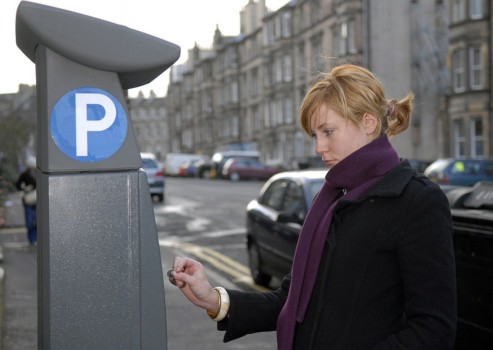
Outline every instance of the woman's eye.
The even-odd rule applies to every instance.
[[[331,129],[327,129],[325,130],[324,131],[324,135],[329,136],[333,133],[333,130]]]

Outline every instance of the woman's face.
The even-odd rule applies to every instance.
[[[363,122],[359,126],[350,120],[345,118],[329,107],[323,104],[316,114],[312,117],[311,124],[311,131],[316,143],[316,153],[320,155],[324,163],[330,168],[334,166],[346,157],[358,149],[372,141],[371,135],[368,134],[368,118],[366,114],[363,119],[367,123],[366,127]]]

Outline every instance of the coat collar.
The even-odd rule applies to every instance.
[[[374,186],[364,195],[361,198],[361,200],[376,196],[381,197],[396,197],[400,196],[411,179],[416,176],[417,173],[415,169],[410,165],[409,161],[405,159],[401,159],[401,161],[398,166],[393,169],[389,172]]]
[[[387,173],[384,177],[357,200],[351,200],[341,197],[335,209],[337,211],[341,210],[352,203],[360,203],[372,197],[399,197],[403,192],[408,183],[413,177],[417,176],[417,172],[406,159],[401,159],[400,163],[393,169]]]

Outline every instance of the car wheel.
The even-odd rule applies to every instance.
[[[235,182],[240,180],[240,175],[237,173],[232,173],[230,176],[230,180],[232,181],[236,181]]]
[[[159,202],[163,202],[164,200],[164,194],[159,194],[158,196],[158,200]]]
[[[200,177],[204,178],[209,179],[211,178],[210,170],[205,170],[202,172],[202,176]]]
[[[253,242],[248,243],[248,249],[249,265],[251,273],[252,278],[255,283],[259,285],[268,287],[271,280],[271,276],[265,273],[261,269],[261,263],[257,245]]]

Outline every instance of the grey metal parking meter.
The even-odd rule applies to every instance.
[[[38,116],[38,230],[39,234],[38,257],[38,337],[40,349],[166,349],[167,343],[163,273],[153,208],[145,173],[140,169],[141,161],[123,90],[143,85],[151,81],[172,65],[180,55],[179,47],[166,41],[119,25],[65,10],[24,1],[18,7],[16,22],[17,45],[36,65]]]

